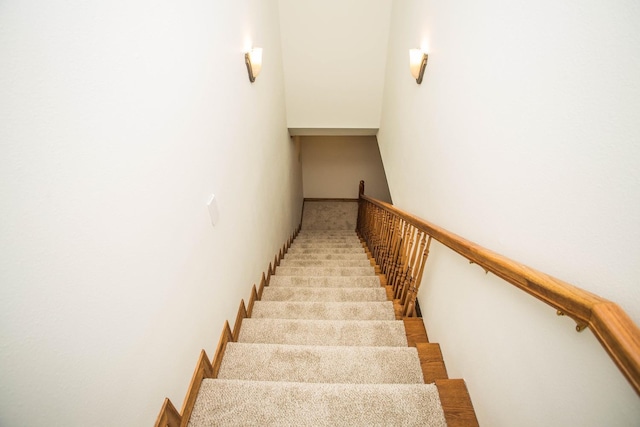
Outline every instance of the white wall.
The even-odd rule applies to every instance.
[[[377,142],[374,136],[307,136],[301,138],[301,151],[304,198],[358,198],[359,181],[364,179],[367,194],[384,201],[391,202],[389,190]]]
[[[640,88],[638,50],[640,43],[640,5],[635,1],[473,1],[447,2],[404,0],[394,2],[392,16],[381,127],[378,138],[394,204],[507,256],[618,302],[640,324],[640,221]],[[640,400],[588,330],[578,335],[570,319],[556,317],[554,310],[478,268],[442,246],[434,245],[420,296],[430,338],[441,343],[450,376],[466,378],[481,426],[633,426],[640,420]],[[424,82],[419,87],[409,74],[408,49],[422,45],[430,52]]]
[[[391,0],[279,0],[287,106],[287,123],[290,128],[379,128]]]
[[[152,424],[166,395],[180,408],[201,347],[212,357],[225,319],[233,321],[241,298],[247,298],[253,284],[298,223],[302,196],[299,164],[291,139],[287,136],[277,2],[258,0],[168,2],[118,1],[114,2],[54,1],[26,2],[9,0],[0,5],[0,212],[0,426],[80,425],[131,426]],[[242,51],[252,41],[265,49],[263,70],[254,85],[248,82]],[[212,229],[205,204],[211,192],[218,198],[220,222]]]

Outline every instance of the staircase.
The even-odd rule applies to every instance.
[[[478,425],[463,380],[448,380],[438,345],[429,343],[421,318],[401,318],[391,293],[355,230],[358,204],[351,202],[306,202],[301,230],[282,258],[261,294],[236,322],[237,329],[219,349],[224,353],[216,373],[204,375],[188,422],[189,426],[236,425],[243,426],[256,425],[329,426],[340,425],[470,426]]]

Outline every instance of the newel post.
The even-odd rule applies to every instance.
[[[364,194],[364,180],[361,180],[359,183],[358,205],[358,213],[356,225],[356,232],[360,233],[360,232],[362,225],[363,218],[361,217],[364,215],[363,208],[362,197]]]

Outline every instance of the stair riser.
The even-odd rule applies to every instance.
[[[302,248],[298,248],[290,247],[286,254],[316,254],[320,255],[327,254],[365,254],[364,248]]]
[[[415,348],[387,347],[341,347],[319,346],[299,346],[237,343],[228,343],[225,352],[225,356],[217,378],[259,381],[274,381],[320,383],[337,383],[352,384],[356,383],[373,384],[424,384],[418,353]]]
[[[328,242],[324,243],[298,243],[294,242],[291,246],[291,248],[298,249],[303,249],[326,248],[346,249],[350,248],[363,248],[362,244],[356,243],[332,243]]]
[[[343,267],[339,268],[317,267],[278,267],[276,270],[276,275],[283,276],[340,276],[344,277],[357,276],[375,276],[375,271],[373,267]]]
[[[358,260],[290,260],[285,258],[280,263],[280,267],[353,267],[371,267],[371,263],[366,257]]]
[[[261,301],[291,301],[314,302],[375,302],[373,301],[383,302],[387,300],[386,290],[380,287],[376,288],[345,288],[341,289],[331,288],[317,288],[291,287],[276,287],[270,286],[265,288],[262,296]]]
[[[282,260],[322,260],[326,261],[333,260],[368,260],[367,255],[363,252],[340,254],[326,253],[328,254],[317,254],[313,253],[309,254],[297,253],[292,253],[288,252]]]
[[[437,386],[430,384],[320,384],[204,379],[200,391],[201,397],[196,404],[191,422],[199,426],[224,425],[263,426],[267,425],[348,426],[394,425],[411,426],[445,427],[446,423],[441,407]]]
[[[323,236],[352,236],[357,235],[355,229],[345,230],[308,230],[303,228],[299,233],[297,237],[306,236],[318,237]]]
[[[342,277],[334,276],[318,277],[296,276],[276,276],[271,277],[269,287],[307,287],[311,288],[315,287],[348,288],[356,287],[363,288],[367,288],[372,287],[376,288],[381,286],[380,279],[376,276],[360,276]]]
[[[362,244],[359,238],[355,237],[344,238],[338,237],[332,238],[296,238],[294,242],[297,243],[341,243],[358,244]]]
[[[403,322],[393,321],[335,321],[262,319],[246,318],[243,322],[239,337],[237,342],[252,343],[296,345],[356,346],[397,347],[407,347],[406,333]]]
[[[395,320],[395,314],[392,301],[378,302],[300,302],[258,301],[253,306],[252,318],[257,319],[265,318],[284,319],[327,320]]]

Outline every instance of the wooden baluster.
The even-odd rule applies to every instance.
[[[374,211],[373,220],[373,224],[371,239],[371,245],[369,248],[371,253],[374,258],[377,252],[378,244],[378,221],[380,214],[381,210],[376,207]]]
[[[416,242],[415,249],[412,261],[412,270],[410,275],[410,279],[406,286],[406,291],[402,298],[404,316],[411,316],[415,314],[415,302],[419,285],[419,280],[421,280],[421,271],[424,265],[424,258],[425,248],[427,244],[427,237],[426,233],[418,232],[419,234],[418,241]]]
[[[380,261],[381,270],[388,278],[390,271],[390,265],[389,261],[392,250],[395,222],[395,218],[396,217],[389,213],[386,218],[387,227],[387,231],[385,239],[385,250],[383,255]]]
[[[384,223],[385,223],[384,219],[386,215],[386,211],[380,210],[378,217],[377,230],[377,242],[376,253],[374,254],[374,258],[377,264],[384,249]]]
[[[394,229],[392,243],[392,250],[388,261],[389,267],[388,283],[391,285],[394,281],[397,273],[397,268],[398,256],[400,249],[402,233],[403,220],[398,217],[394,217]]]
[[[380,266],[382,274],[386,274],[383,261],[386,257],[387,252],[388,252],[390,224],[390,214],[384,210],[382,218],[382,233],[381,240],[382,244],[375,262]]]
[[[394,285],[394,294],[395,298],[399,298],[400,294],[400,290],[403,283],[406,277],[408,261],[408,256],[410,249],[410,228],[409,224],[405,223],[404,230],[404,234],[401,247],[399,261],[399,267],[398,271]]]
[[[371,251],[371,255],[375,258],[375,257],[378,252],[378,248],[380,244],[380,215],[382,215],[382,209],[376,207],[374,212],[373,219],[373,226],[371,238],[371,247],[368,249]]]
[[[385,213],[382,209],[378,209],[376,218],[375,239],[375,253],[372,253],[376,262],[379,258],[380,252],[382,248],[383,244],[382,239],[383,225],[384,223],[383,218]]]
[[[403,241],[404,231],[406,225],[404,219],[399,219],[397,226],[396,233],[396,240],[395,244],[393,257],[392,262],[393,264],[390,285],[392,285],[392,288],[395,292],[395,285],[398,279],[400,273],[401,265],[401,257]]]
[[[429,248],[431,245],[431,237],[429,235],[425,245],[424,239],[422,240],[421,247],[421,253],[415,280],[410,288],[410,294],[404,305],[403,311],[405,312],[405,316],[415,317],[416,300],[418,297],[418,290],[422,281],[422,275],[424,272],[424,267],[429,256]],[[425,234],[424,238],[428,235]]]
[[[414,228],[412,227],[409,229],[411,230],[408,250],[407,253],[407,260],[404,266],[403,279],[398,288],[398,292],[396,298],[398,298],[403,306],[406,300],[407,291],[412,279],[411,275],[412,265],[412,260],[414,249]]]
[[[365,202],[364,207],[365,205],[364,216],[364,229],[363,227],[365,241],[370,248],[371,242],[371,227],[373,212],[373,207],[369,202]]]
[[[401,304],[405,304],[408,294],[410,288],[415,279],[415,268],[420,240],[422,236],[419,230],[413,226],[411,226],[410,240],[408,260],[406,268],[406,272],[399,297]]]
[[[364,234],[365,242],[369,248],[372,242],[371,239],[371,228],[372,218],[374,211],[373,206],[369,202],[365,202],[365,215]]]

